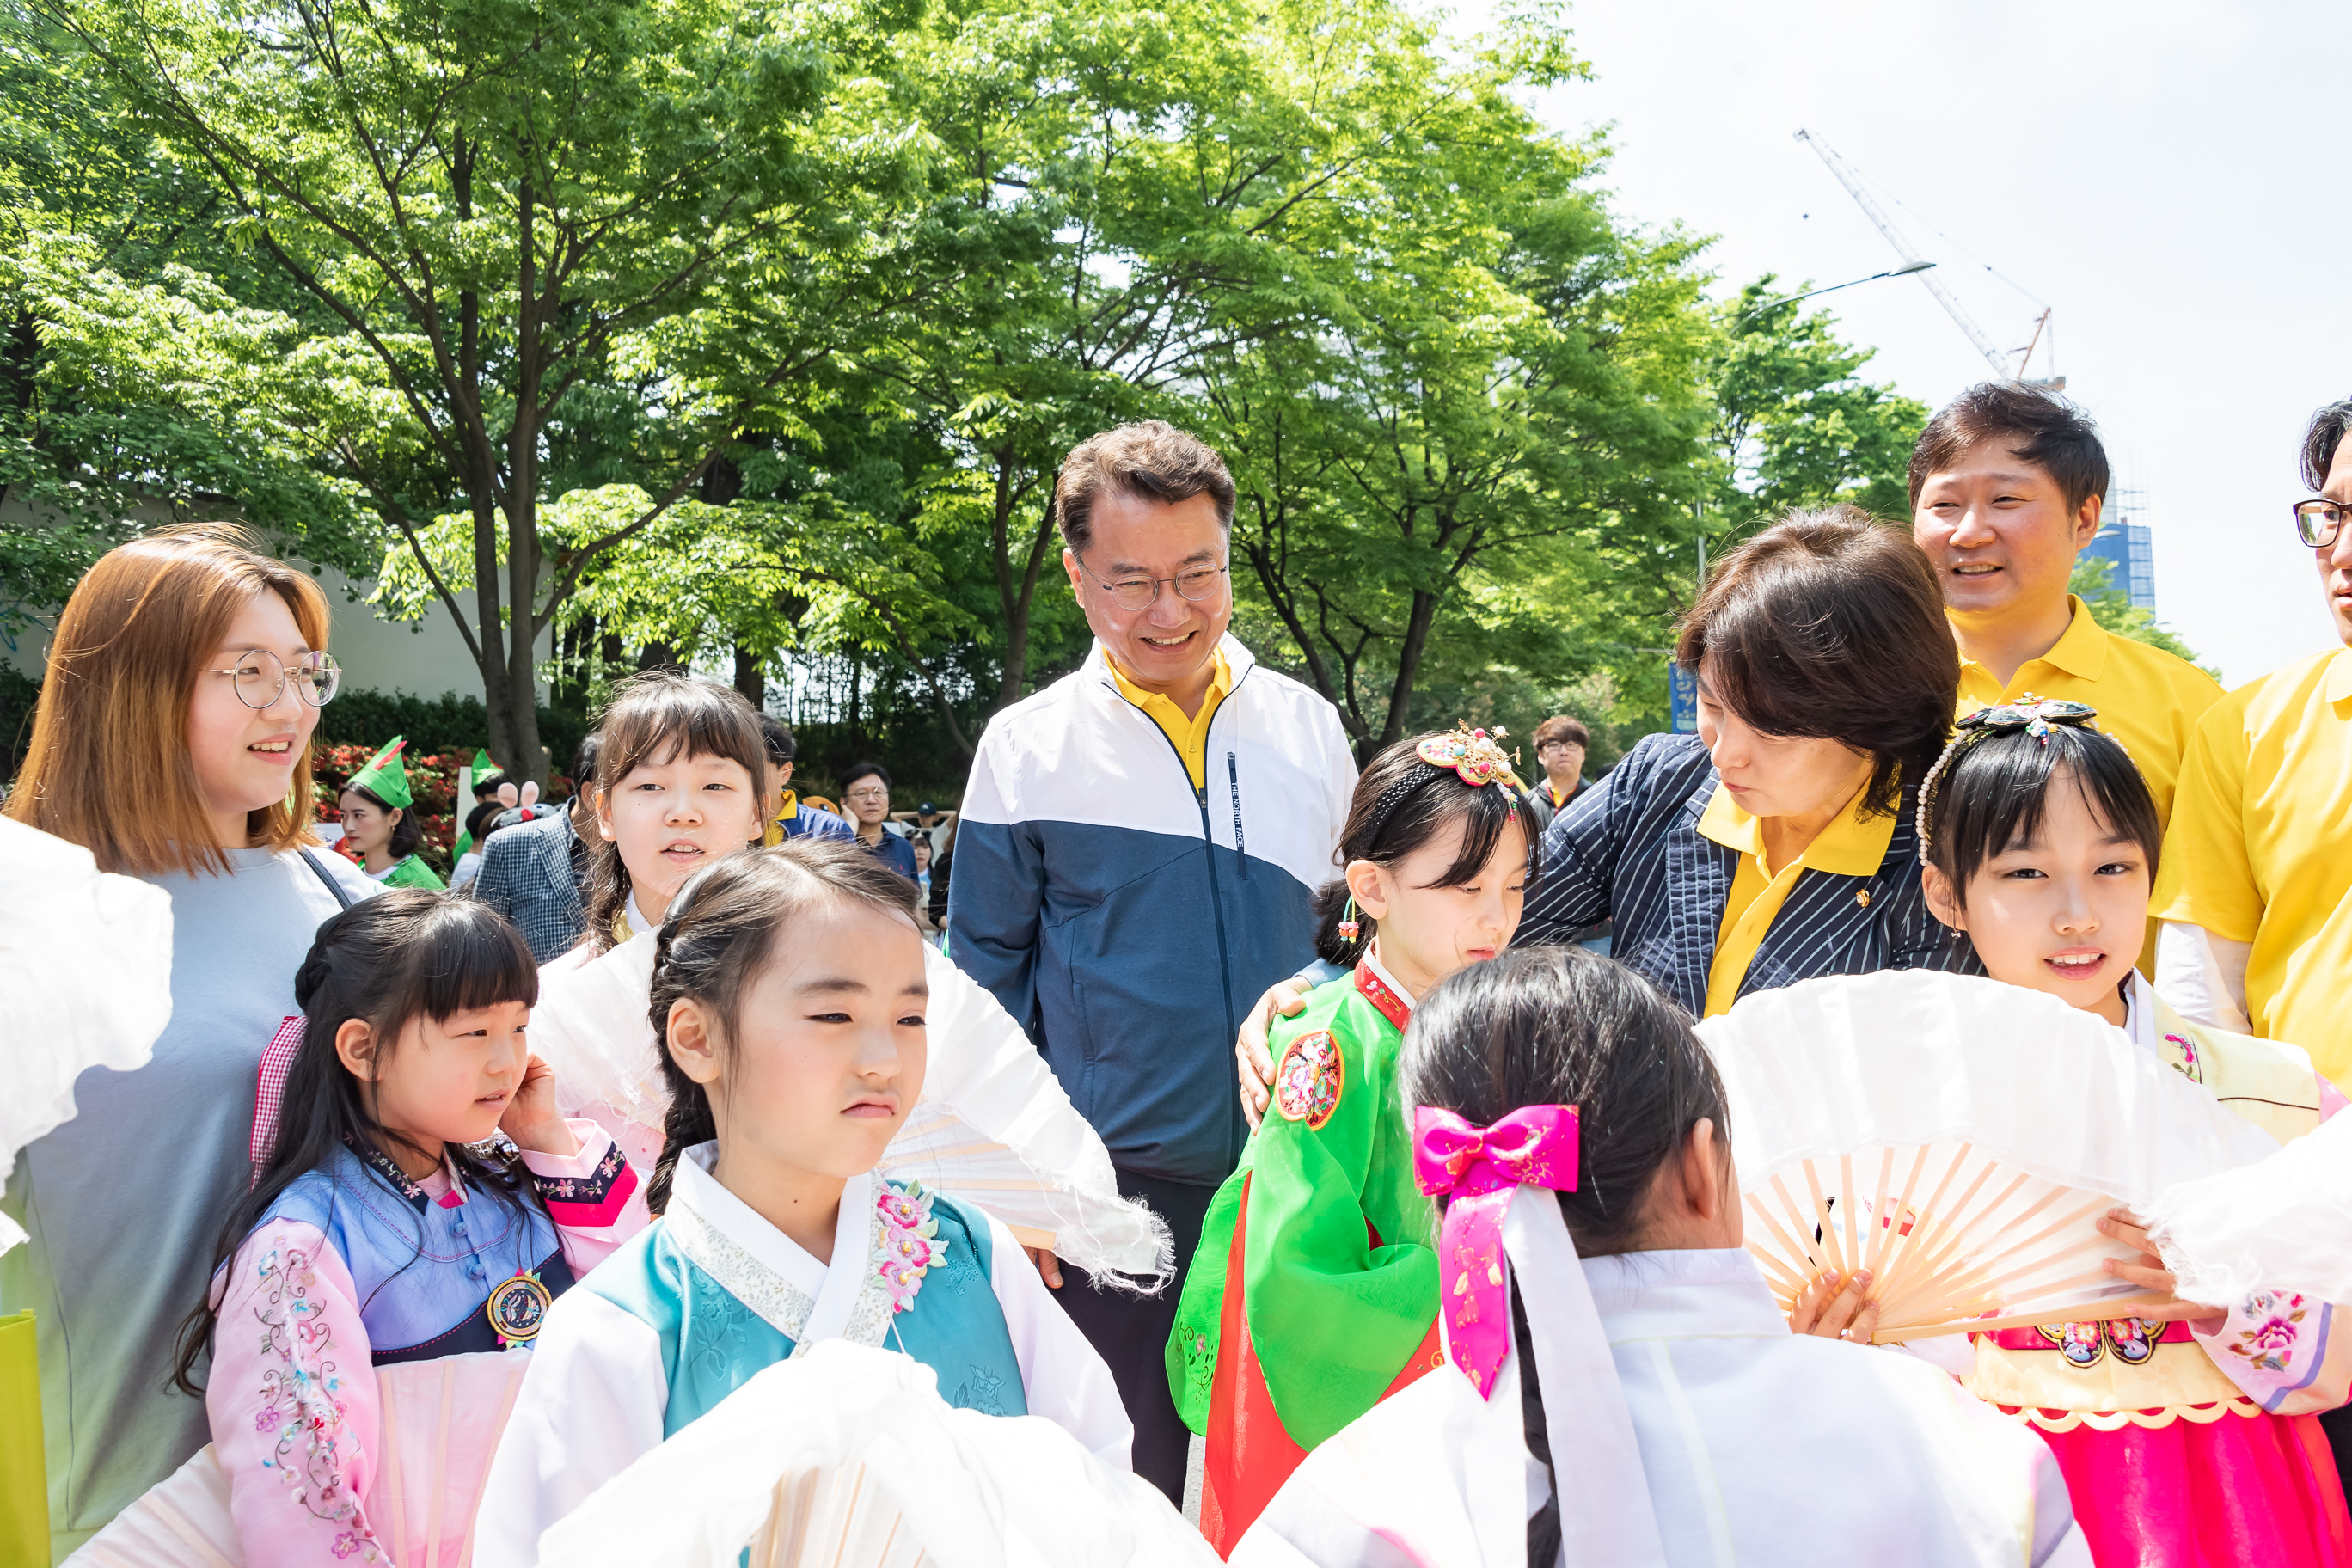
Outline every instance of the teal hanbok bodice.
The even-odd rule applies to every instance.
[[[943,1195],[868,1176],[853,1183],[844,1200],[871,1213],[860,1247],[845,1246],[854,1227],[841,1226],[824,1287],[814,1295],[768,1266],[693,1205],[689,1191],[709,1192],[699,1183],[680,1184],[665,1215],[604,1261],[575,1288],[594,1293],[652,1327],[659,1337],[667,1396],[664,1415],[665,1437],[692,1423],[761,1371],[832,1331],[856,1342],[903,1351],[936,1372],[940,1394],[950,1405],[994,1415],[1027,1414],[1020,1368],[991,1279],[992,1247],[986,1215]],[[900,1246],[927,1244],[931,1255],[909,1297]],[[822,1298],[836,1319],[845,1300],[847,1318],[834,1331]],[[854,1280],[832,1278],[844,1268],[856,1271]]]

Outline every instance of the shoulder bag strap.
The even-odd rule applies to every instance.
[[[350,910],[356,900],[310,849],[304,848],[299,852],[301,858],[326,886],[341,909]]]

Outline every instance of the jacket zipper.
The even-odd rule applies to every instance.
[[[1206,772],[1204,764],[1203,783],[1193,789],[1204,842],[1204,852],[1216,931],[1221,996],[1227,1038],[1238,1038],[1238,1021],[1234,1010],[1230,968],[1220,880],[1215,868],[1213,830],[1207,806]],[[1151,716],[1124,696],[1114,684],[1110,688],[1120,701],[1139,714],[1168,746],[1189,785],[1192,778],[1181,749]],[[1213,712],[1203,742],[1204,763],[1214,731],[1215,716]],[[1249,672],[1245,670],[1218,706],[1221,712],[1225,701],[1230,701]],[[1235,795],[1237,844],[1239,839],[1238,799]],[[1232,756],[1228,753],[1229,771],[1236,768]],[[1236,1155],[1229,1149],[1229,1161]]]
[[[1226,760],[1228,768],[1229,794],[1234,830],[1238,873],[1241,879],[1247,879],[1248,875],[1242,807],[1240,804],[1236,753],[1228,750]]]

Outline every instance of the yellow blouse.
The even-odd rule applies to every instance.
[[[1891,842],[1895,819],[1890,813],[1865,819],[1859,815],[1861,790],[1795,860],[1776,871],[1767,862],[1761,820],[1736,805],[1728,789],[1718,783],[1698,825],[1699,835],[1739,852],[1738,868],[1725,907],[1710,972],[1705,1015],[1711,1017],[1729,1011],[1767,931],[1800,876],[1809,868],[1845,876],[1868,876],[1878,872]]]

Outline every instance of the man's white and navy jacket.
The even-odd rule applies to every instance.
[[[1266,987],[1314,958],[1312,894],[1339,872],[1334,859],[1356,774],[1337,710],[1311,689],[1256,664],[1230,635],[1221,642],[1233,683],[1207,728],[1204,786],[1196,793],[1181,753],[1152,718],[1120,694],[1097,644],[1079,669],[993,717],[982,737],[961,811],[949,914],[951,957],[1027,1028],[1120,1170],[1202,1186],[1218,1183],[1235,1166],[1246,1133],[1236,1099],[1233,1048],[1241,1018]]]

